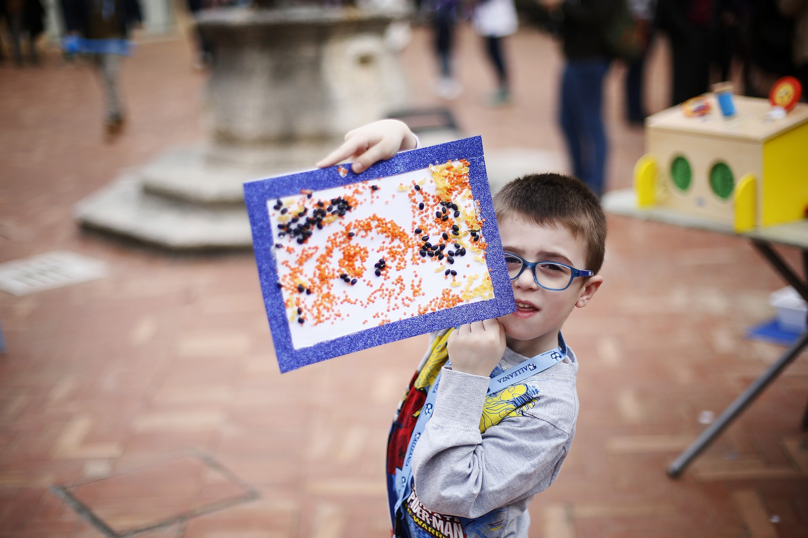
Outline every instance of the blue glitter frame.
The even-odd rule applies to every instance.
[[[269,324],[281,372],[287,372],[307,365],[383,344],[466,323],[503,316],[515,311],[515,302],[503,255],[503,251],[486,172],[481,138],[477,136],[434,146],[403,152],[389,160],[378,162],[360,174],[351,173],[349,165],[341,165],[349,170],[344,178],[339,172],[340,165],[282,176],[244,183],[245,200],[251,225],[255,256]],[[495,299],[465,304],[362,330],[355,333],[300,349],[293,348],[282,292],[275,284],[279,281],[267,201],[289,196],[299,195],[303,189],[317,191],[369,180],[384,178],[437,165],[455,159],[466,159],[469,163],[469,179],[474,199],[478,201],[481,216],[484,220],[481,232],[487,243],[486,260],[494,290]]]

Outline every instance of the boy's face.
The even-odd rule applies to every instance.
[[[542,288],[535,282],[532,271],[526,268],[521,275],[511,282],[517,306],[517,311],[497,319],[505,328],[508,347],[524,356],[530,357],[558,346],[558,334],[564,322],[574,307],[584,307],[602,283],[602,276],[596,275],[587,279],[576,277],[567,289],[560,291],[552,291]],[[584,242],[578,239],[563,225],[551,226],[540,226],[517,214],[507,216],[498,224],[504,251],[515,254],[530,262],[551,261],[563,263],[579,269],[586,269]]]

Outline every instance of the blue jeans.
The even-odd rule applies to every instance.
[[[607,142],[602,113],[603,80],[611,61],[606,57],[581,60],[568,60],[563,71],[560,101],[560,124],[564,133],[574,174],[584,182],[599,198],[603,192],[607,151]]]
[[[644,111],[643,100],[643,77],[645,58],[645,54],[638,59],[629,63],[625,78],[625,114],[627,122],[642,124],[646,115]]]

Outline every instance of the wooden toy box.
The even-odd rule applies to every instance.
[[[639,207],[658,207],[704,217],[732,225],[739,232],[805,219],[808,206],[808,105],[801,103],[782,119],[766,119],[771,107],[768,100],[734,96],[736,115],[728,119],[722,117],[714,97],[710,93],[711,113],[700,117],[687,117],[680,106],[667,109],[648,118],[646,122],[646,153],[635,166],[635,188]]]

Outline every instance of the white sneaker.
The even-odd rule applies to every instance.
[[[436,92],[439,96],[447,100],[452,100],[458,97],[462,92],[462,85],[456,81],[450,78],[442,78],[437,82]]]

